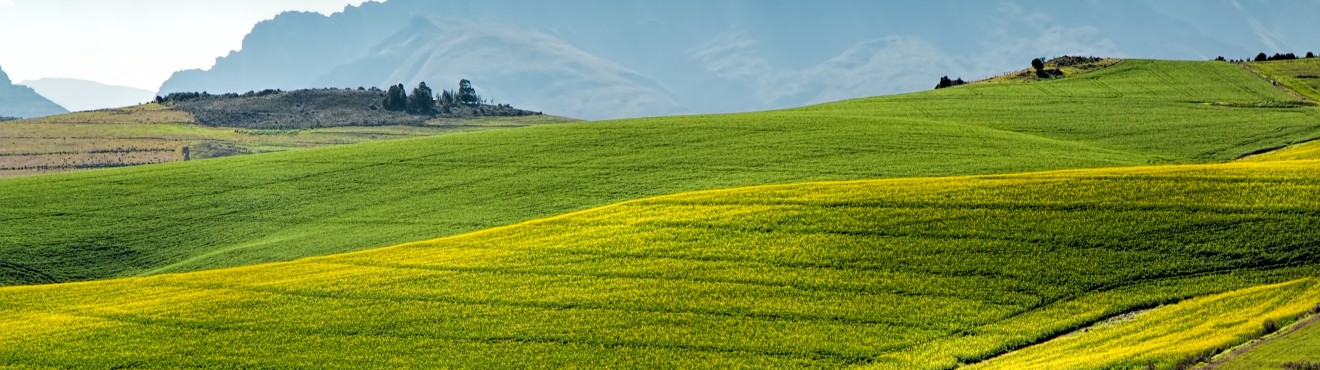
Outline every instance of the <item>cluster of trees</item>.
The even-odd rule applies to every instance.
[[[1316,54],[1313,52],[1307,52],[1304,56],[1299,58],[1295,53],[1277,53],[1270,55],[1263,52],[1257,54],[1254,58],[1248,59],[1227,59],[1222,56],[1220,56],[1213,60],[1234,63],[1241,63],[1249,61],[1259,62],[1283,60],[1292,60],[1306,58],[1317,58]]]
[[[1268,56],[1262,52],[1255,57],[1254,61],[1259,62],[1264,61],[1287,60],[1294,60],[1299,58],[1295,54],[1291,53],[1282,54],[1278,53]],[[1309,58],[1314,58],[1315,56],[1313,52],[1308,52],[1308,54],[1304,57]]]
[[[1042,58],[1034,58],[1031,62],[1031,66],[1035,71],[1037,78],[1049,78],[1062,77],[1064,72],[1057,68],[1050,69],[1046,69],[1046,61]]]
[[[417,87],[413,89],[412,94],[408,94],[403,84],[392,86],[386,91],[386,96],[381,106],[388,111],[400,111],[414,114],[433,115],[439,113],[448,113],[462,106],[478,106],[486,103],[485,99],[478,95],[469,80],[461,79],[457,90],[443,90],[438,96],[424,81]]]
[[[187,92],[171,93],[164,96],[156,96],[154,103],[181,102],[195,100],[206,97],[210,97],[235,98],[242,97],[246,98],[251,97],[258,97],[272,95],[284,92],[278,89],[266,89],[259,91],[249,91],[243,94],[229,93],[214,95],[207,92]]]
[[[967,83],[963,79],[959,78],[952,80],[947,76],[943,76],[940,80],[935,89],[939,89],[951,87],[956,86],[963,85]]]

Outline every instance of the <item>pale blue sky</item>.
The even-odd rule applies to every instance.
[[[242,39],[256,23],[288,10],[313,11],[327,14],[340,11],[346,6],[361,4],[366,0],[227,0],[223,1],[171,0],[0,0],[0,66],[15,82],[46,77],[68,77],[154,90],[176,70],[210,67],[216,58],[240,47]]]
[[[970,0],[948,1],[906,0],[557,0],[400,0],[440,15],[486,20],[551,33],[586,51],[643,72],[662,82],[677,79],[663,72],[688,73],[673,66],[687,61],[680,55],[655,55],[647,50],[686,50],[718,75],[734,78],[772,76],[788,68],[798,73],[833,59],[833,66],[863,61],[836,59],[847,54],[860,58],[857,48],[882,48],[894,57],[878,69],[892,72],[866,84],[908,88],[923,87],[934,77],[914,72],[924,67],[975,79],[1016,67],[1022,58],[1067,53],[1175,59],[1208,59],[1218,55],[1248,57],[1259,51],[1303,52],[1320,48],[1314,36],[1320,29],[1313,21],[1320,13],[1320,0]],[[175,70],[211,68],[216,59],[240,48],[242,40],[255,24],[288,10],[314,11],[329,14],[369,0],[0,0],[0,66],[16,81],[53,77],[77,78],[156,91]],[[833,32],[825,35],[801,30],[804,24],[829,25]],[[618,47],[618,40],[647,40],[646,47]],[[665,32],[650,34],[651,29],[631,25],[654,23]],[[857,71],[844,71],[845,79],[857,81]],[[918,79],[908,85],[895,81],[906,76]],[[794,11],[807,3],[813,11]]]

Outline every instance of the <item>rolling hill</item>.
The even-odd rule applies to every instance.
[[[1320,160],[1302,160],[1062,171],[1008,175],[827,182],[727,189],[649,198],[478,232],[362,252],[211,271],[67,284],[0,288],[0,364],[42,367],[520,367],[718,368],[743,367],[946,369],[969,363],[974,368],[1170,367],[1259,335],[1265,321],[1294,319],[1320,301]]]
[[[1070,168],[1126,166],[1151,163],[1220,161],[1320,136],[1320,112],[1307,105],[1287,104],[1293,97],[1235,65],[1225,63],[1128,60],[1108,68],[1066,79],[1045,82],[977,85],[912,94],[854,100],[797,109],[746,114],[674,117],[542,126],[201,161],[0,181],[0,221],[7,226],[0,230],[0,285],[73,281],[227,267],[365,249],[473,231],[643,197],[705,189],[807,181],[1003,173]]]

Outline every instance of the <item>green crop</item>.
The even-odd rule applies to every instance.
[[[695,190],[807,181],[1005,173],[1052,169],[1108,167],[1153,163],[1219,161],[1320,136],[1320,112],[1310,107],[1282,107],[1265,103],[1292,99],[1289,95],[1239,67],[1223,63],[1128,60],[1103,70],[1049,82],[975,85],[904,95],[853,100],[798,109],[744,114],[671,117],[540,126],[199,161],[0,180],[0,285],[72,281],[227,267],[365,249],[483,229],[637,198]]]
[[[1315,278],[1320,262],[1320,162],[1312,160],[1064,171],[1013,175],[813,183],[708,191],[640,200],[494,229],[394,247],[286,262],[180,274],[0,289],[0,364],[46,367],[393,367],[617,367],[621,368],[838,367],[862,365],[880,368],[939,369],[991,359],[981,365],[1029,363],[1075,366],[1071,352],[1091,366],[1161,364],[1235,343],[1256,333],[1264,319],[1291,317],[1314,306],[1320,287]],[[1182,301],[1107,329],[1094,329],[1112,351],[1084,356],[1051,339],[1126,312]],[[1155,352],[1125,347],[1141,337],[1166,346]]]

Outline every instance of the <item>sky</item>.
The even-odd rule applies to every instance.
[[[218,57],[240,48],[243,38],[255,24],[285,11],[312,11],[329,14],[343,10],[345,6],[361,4],[367,0],[235,0],[213,1],[183,0],[0,0],[0,66],[14,82],[44,78],[76,78],[155,91],[174,71],[210,67]]]

